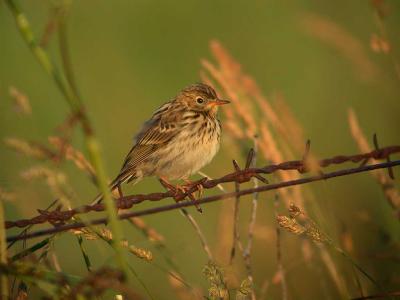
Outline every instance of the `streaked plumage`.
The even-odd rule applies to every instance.
[[[144,125],[135,138],[134,145],[126,157],[120,172],[110,186],[112,190],[123,183],[128,182],[136,182],[147,176],[155,176],[170,180],[181,179],[186,179],[212,160],[219,148],[221,131],[220,121],[216,118],[218,106],[229,102],[225,100],[219,100],[215,92],[210,86],[203,84],[195,84],[185,88],[172,100],[162,105]]]

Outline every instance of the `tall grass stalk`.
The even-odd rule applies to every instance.
[[[113,247],[116,252],[116,257],[117,261],[125,275],[129,273],[126,266],[124,254],[121,246],[122,234],[122,230],[118,221],[116,209],[111,197],[107,182],[106,172],[101,158],[99,145],[92,129],[91,124],[86,114],[81,100],[74,92],[74,91],[64,78],[62,74],[51,61],[45,50],[39,46],[30,26],[28,19],[19,7],[14,0],[5,0],[15,19],[16,24],[23,38],[38,61],[40,65],[44,68],[46,72],[54,81],[68,103],[73,114],[77,114],[80,118],[81,125],[84,135],[86,145],[90,160],[96,171],[99,189],[104,196],[104,200],[112,233],[114,238]]]
[[[3,201],[1,199],[0,202],[0,263],[5,264],[7,263],[7,252],[6,235],[4,225],[5,224],[4,215]],[[8,299],[8,279],[7,275],[2,275],[4,276],[0,276],[1,283],[0,290],[0,298],[3,299]]]

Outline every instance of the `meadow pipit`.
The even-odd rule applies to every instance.
[[[180,91],[174,99],[162,105],[144,125],[135,138],[133,147],[126,157],[120,172],[110,185],[111,190],[118,188],[123,183],[131,182],[135,183],[147,176],[157,176],[166,183],[170,180],[182,179],[188,181],[189,176],[199,171],[202,167],[210,162],[219,149],[221,128],[217,115],[218,106],[229,103],[229,101],[218,99],[215,90],[206,84],[198,83],[189,86]],[[101,199],[100,195],[95,202]]]

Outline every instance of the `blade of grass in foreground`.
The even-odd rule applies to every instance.
[[[53,235],[35,244],[29,248],[26,249],[14,255],[11,259],[12,262],[14,262],[20,259],[25,257],[30,254],[31,254],[40,249],[44,247],[50,243],[51,239],[53,239],[55,235]]]
[[[99,187],[101,192],[104,196],[105,205],[114,239],[113,247],[116,252],[116,260],[126,277],[129,273],[126,266],[126,260],[121,246],[122,234],[122,230],[118,221],[116,210],[109,191],[104,166],[100,154],[99,145],[95,136],[90,122],[79,97],[74,92],[72,88],[67,83],[62,74],[51,61],[45,50],[39,46],[30,26],[28,19],[19,7],[14,0],[5,0],[15,19],[16,24],[24,40],[40,64],[54,81],[68,103],[73,114],[79,116],[80,123],[84,134],[86,146],[88,151],[91,162],[96,171]]]
[[[89,256],[86,251],[83,244],[83,240],[82,236],[78,235],[77,238],[80,249],[81,252],[85,262],[86,267],[88,272],[91,272],[91,267],[92,265]]]

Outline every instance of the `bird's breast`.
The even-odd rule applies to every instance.
[[[166,168],[160,168],[157,173],[162,176],[171,179],[177,179],[186,178],[193,174],[198,172],[201,168],[208,164],[219,150],[220,138],[221,129],[218,120],[205,118],[201,117],[183,126],[180,133],[173,142],[171,141],[168,153],[165,155],[167,160],[174,163],[169,164],[165,164]]]
[[[196,173],[203,167],[210,162],[219,150],[220,140],[220,128],[219,124],[217,120],[208,120],[206,119],[195,127],[193,132],[191,132],[190,137],[183,138],[185,146],[182,152],[182,162],[187,168],[189,175]]]

